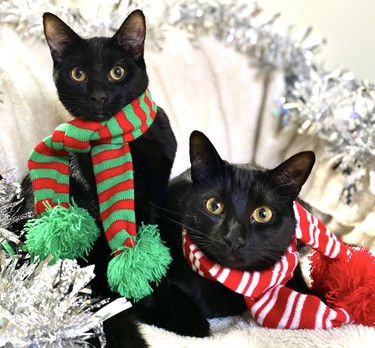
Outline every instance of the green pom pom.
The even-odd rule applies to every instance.
[[[68,208],[58,205],[53,207],[49,206],[38,218],[30,220],[25,224],[26,236],[26,248],[31,255],[38,255],[43,259],[51,254],[56,259],[73,259],[87,255],[96,240],[100,234],[100,230],[91,216],[85,209],[78,207],[74,202]]]
[[[169,265],[172,260],[168,248],[163,244],[158,231],[157,225],[142,225],[136,236],[136,245],[133,247],[124,247],[121,253],[113,258],[109,263],[107,272],[108,282],[112,290],[117,292],[126,298],[137,301],[148,295],[153,291],[149,283],[152,282],[159,282],[166,273]]]

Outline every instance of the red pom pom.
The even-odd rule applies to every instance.
[[[352,255],[348,260],[340,259],[331,259],[315,251],[310,255],[311,266],[312,290],[313,290],[323,295],[327,304],[333,308],[338,307],[342,308],[348,311],[356,323],[375,327],[375,258],[367,248],[350,248]]]

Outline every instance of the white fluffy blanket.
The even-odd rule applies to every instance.
[[[230,347],[237,348],[361,348],[367,348],[374,347],[375,343],[375,328],[352,324],[349,324],[342,327],[326,330],[298,330],[272,329],[261,327],[247,312],[246,315],[212,319],[210,320],[211,336],[204,338],[200,338],[181,336],[175,334],[159,328],[142,324],[141,329],[147,340],[151,348],[226,348]],[[308,270],[309,264],[306,257],[302,257],[302,269],[308,281]]]
[[[241,317],[230,317],[211,320],[212,332],[212,336],[207,338],[182,337],[170,332],[154,327],[146,325],[142,325],[142,331],[146,336],[150,347],[162,348],[226,348],[230,347],[241,348],[315,348],[369,348],[374,346],[375,340],[375,329],[363,326],[353,325],[347,325],[344,327],[327,330],[284,330],[263,328],[253,321],[245,319]]]

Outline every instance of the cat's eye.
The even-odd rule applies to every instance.
[[[110,70],[109,75],[110,80],[118,81],[122,79],[123,78],[125,74],[125,70],[123,67],[119,66],[115,66]]]
[[[271,209],[269,207],[265,206],[261,206],[257,208],[256,208],[253,213],[252,215],[252,219],[259,223],[265,223],[270,221],[273,215],[273,213]]]
[[[86,80],[87,75],[85,71],[78,67],[76,67],[71,70],[70,75],[72,79],[78,82],[81,82]]]
[[[224,204],[218,199],[214,197],[210,198],[206,201],[206,209],[211,213],[217,215],[222,214],[224,211]]]

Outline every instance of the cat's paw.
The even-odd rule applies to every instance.
[[[184,293],[174,284],[164,280],[155,290],[153,294],[147,297],[142,300],[142,308],[140,316],[140,321],[144,323],[153,325],[175,333],[179,335],[199,337],[205,337],[209,335],[209,322],[204,318],[200,309],[193,300]]]

